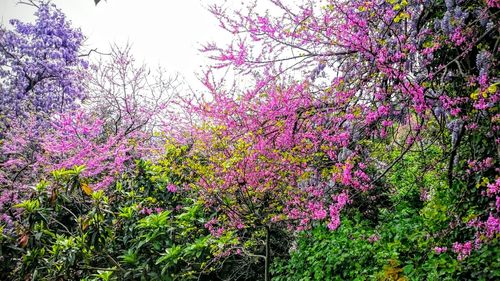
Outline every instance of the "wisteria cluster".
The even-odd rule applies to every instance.
[[[32,113],[43,115],[63,111],[73,106],[74,102],[85,98],[83,81],[84,71],[88,66],[86,59],[81,57],[80,49],[84,41],[84,37],[79,29],[74,29],[66,19],[63,13],[52,4],[42,3],[35,14],[37,18],[35,23],[26,23],[16,20],[10,20],[14,30],[2,28],[0,39],[0,61],[1,69],[0,76],[2,80],[0,99],[0,112],[2,128]]]

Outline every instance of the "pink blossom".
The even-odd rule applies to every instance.
[[[486,232],[486,236],[489,238],[493,238],[496,234],[500,233],[500,219],[492,214],[490,213],[488,218],[485,224]]]
[[[177,186],[171,183],[167,184],[167,190],[170,192],[175,193],[177,190]]]
[[[447,251],[449,249],[446,247],[435,247],[434,250],[436,254],[440,254]]]
[[[453,252],[458,254],[457,260],[462,260],[471,254],[472,248],[472,241],[468,241],[464,243],[460,243],[456,242],[453,244],[452,250]]]
[[[376,242],[380,240],[380,236],[376,234],[374,234],[370,236],[367,240],[368,242],[372,243]]]
[[[498,0],[486,0],[488,6],[492,8],[500,8],[500,1]]]

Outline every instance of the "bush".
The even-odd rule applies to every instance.
[[[182,185],[173,177],[168,177],[162,167],[142,161],[137,163],[137,172],[133,175],[125,176],[107,191],[92,191],[80,175],[84,167],[55,172],[50,180],[39,183],[31,198],[17,205],[23,211],[21,219],[16,227],[18,244],[15,237],[4,234],[1,239],[2,255],[5,259],[2,270],[2,279],[11,280],[187,280],[209,271],[207,264],[211,257],[210,243],[214,243],[215,239],[209,236],[203,225],[205,215],[201,204],[180,187],[175,191],[171,188],[167,189],[167,185]]]

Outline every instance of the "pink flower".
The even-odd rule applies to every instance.
[[[490,213],[485,225],[486,227],[486,235],[488,238],[492,238],[498,233],[500,233],[500,219],[497,217],[496,217]]]
[[[491,197],[492,196],[499,193],[500,191],[500,177],[498,177],[495,182],[487,185],[487,195]]]
[[[330,223],[329,222],[327,226],[329,230],[333,230],[332,231],[337,229],[340,224],[340,220],[337,218],[335,219],[333,219]]]
[[[500,1],[498,0],[488,0],[486,1],[488,6],[488,7],[493,8],[500,8]]]
[[[367,240],[368,242],[373,243],[380,240],[380,236],[376,234],[374,234],[370,236]]]
[[[313,219],[318,220],[324,219],[325,218],[327,214],[326,210],[322,209],[318,209],[313,212]]]
[[[167,186],[167,190],[170,192],[175,193],[177,190],[177,186],[171,183],[170,182]]]
[[[429,190],[421,189],[420,196],[420,200],[423,201],[428,201],[431,197],[428,191]]]
[[[446,247],[435,247],[434,250],[436,254],[440,254],[447,251],[449,249]]]
[[[141,214],[149,215],[153,213],[153,210],[149,208],[145,207],[143,208],[138,212]]]
[[[468,241],[464,243],[461,243],[455,242],[452,247],[452,251],[455,253],[459,254],[458,255],[457,259],[461,261],[471,254],[472,248],[472,241]]]
[[[462,45],[467,39],[462,32],[461,28],[457,28],[452,35],[452,41],[458,46]]]

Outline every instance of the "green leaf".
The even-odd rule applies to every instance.
[[[409,264],[403,267],[403,272],[406,274],[404,275],[409,275],[414,269],[414,268],[413,264]]]
[[[162,256],[156,260],[155,264],[157,265],[161,263],[167,262],[167,264],[174,263],[175,263],[180,254],[182,250],[181,246],[176,245],[178,246],[174,246],[171,248],[167,249],[165,254],[162,254]]]

